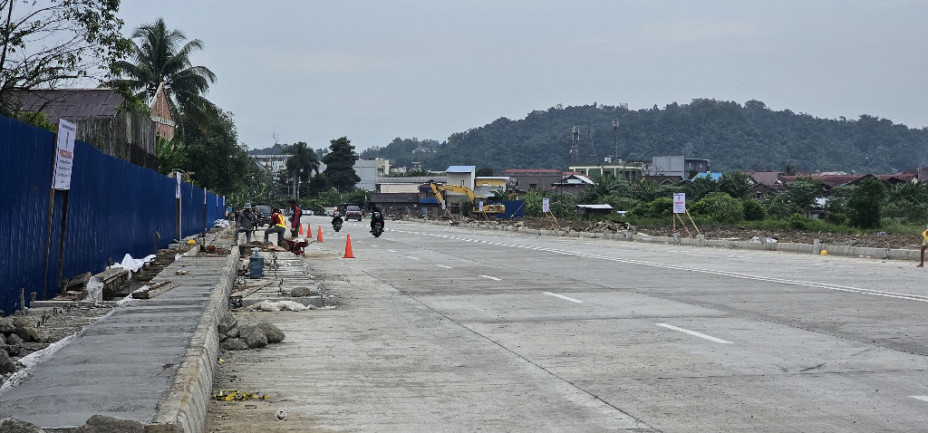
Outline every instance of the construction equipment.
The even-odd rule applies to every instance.
[[[467,187],[447,184],[439,184],[433,181],[429,181],[428,183],[437,200],[442,206],[444,210],[442,215],[454,221],[454,218],[447,206],[444,192],[449,191],[466,195],[471,202],[476,205],[476,196],[473,190]],[[475,206],[472,209],[471,214],[476,216],[479,219],[490,219],[490,215],[501,215],[505,213],[505,206],[502,204],[484,204],[481,209]]]

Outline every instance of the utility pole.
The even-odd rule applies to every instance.
[[[613,121],[614,139],[614,156],[615,162],[617,162],[619,158],[618,157],[618,148],[617,139],[619,127],[619,123],[618,119]]]
[[[573,144],[571,148],[571,154],[573,162],[578,162],[579,158],[579,142],[580,130],[579,126],[574,126],[572,129],[573,140]]]

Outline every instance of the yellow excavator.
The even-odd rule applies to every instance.
[[[454,219],[448,208],[444,194],[445,190],[466,195],[471,202],[476,204],[476,196],[473,190],[467,187],[448,184],[439,184],[433,181],[429,181],[429,185],[439,203],[444,209],[444,216],[450,219]],[[502,204],[484,204],[482,210],[477,207],[473,207],[471,214],[476,216],[479,219],[489,219],[491,215],[501,215],[505,213],[505,206]]]

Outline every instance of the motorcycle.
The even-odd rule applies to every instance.
[[[374,225],[372,231],[371,231],[374,236],[379,238],[379,237],[383,232],[383,223],[379,221],[378,221],[374,223]]]
[[[332,225],[333,229],[335,232],[339,232],[342,227],[343,219],[339,216],[335,216],[332,221]]]

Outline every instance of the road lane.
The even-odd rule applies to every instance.
[[[364,378],[364,382],[346,381],[347,389],[359,395],[352,400],[328,386],[324,391],[342,405],[320,408],[336,411],[360,431],[386,431],[383,424],[356,425],[372,421],[363,414],[378,398],[420,398],[418,404],[390,402],[378,415],[387,424],[415,409],[433,411],[431,416],[412,416],[420,422],[447,423],[436,431],[475,431],[477,425],[491,431],[608,431],[648,429],[671,432],[742,431],[767,432],[798,431],[817,432],[925,431],[928,420],[928,340],[924,319],[928,294],[922,274],[908,263],[656,245],[590,239],[556,238],[405,222],[387,222],[387,232],[378,240],[368,235],[366,223],[353,223],[318,246],[334,255],[343,251],[345,233],[351,233],[356,259],[321,260],[314,264],[328,278],[343,278],[352,285],[350,302],[325,320],[326,331],[343,337],[323,344],[302,339],[299,344],[340,354],[357,350],[364,361],[332,366],[339,357],[312,361],[341,375]],[[392,329],[389,340],[373,343],[384,328]],[[488,424],[462,425],[477,418],[477,407]],[[464,359],[471,368],[453,369],[454,359]],[[483,368],[491,379],[484,387],[477,372]]]

